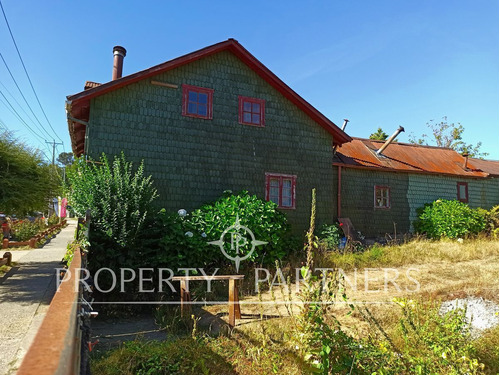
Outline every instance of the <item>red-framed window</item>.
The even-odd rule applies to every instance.
[[[374,188],[374,208],[379,209],[390,209],[391,206],[390,201],[390,188],[387,186],[381,186],[375,185]]]
[[[460,202],[468,203],[468,183],[466,182],[457,182],[457,200],[462,201]]]
[[[213,89],[204,88],[200,87],[183,84],[182,87],[183,92],[182,113],[183,116],[187,116],[200,118],[207,119],[212,119]]]
[[[239,123],[249,125],[264,127],[265,125],[265,100],[241,96],[239,96]]]
[[[279,208],[290,209],[295,209],[296,185],[296,175],[289,175],[266,173],[266,200],[271,201],[277,204]]]

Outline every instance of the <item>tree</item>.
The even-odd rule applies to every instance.
[[[0,134],[0,208],[8,214],[16,214],[21,216],[34,211],[43,210],[47,207],[47,202],[48,198],[56,196],[60,193],[61,185],[61,181],[58,173],[55,167],[44,161],[40,151],[29,147],[15,138],[11,132],[6,131]]]
[[[376,132],[371,134],[369,137],[369,139],[376,140],[388,140],[386,139],[390,136],[388,134],[383,131],[381,127],[379,127]]]
[[[436,146],[441,147],[450,148],[460,153],[468,153],[470,157],[476,157],[481,158],[488,155],[488,153],[479,151],[483,143],[479,142],[475,145],[464,142],[462,137],[465,129],[463,125],[459,123],[447,123],[447,119],[446,115],[440,123],[435,123],[434,120],[430,120],[426,125],[432,130],[432,136],[431,140]],[[411,134],[409,137],[409,142],[414,144],[425,145],[429,145],[429,136],[423,133],[421,137],[417,139],[415,135]]]
[[[57,162],[64,167],[68,165],[69,165],[73,164],[74,160],[74,156],[72,152],[61,152],[57,158]]]

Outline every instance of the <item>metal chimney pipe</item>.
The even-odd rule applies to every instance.
[[[465,160],[464,161],[464,169],[468,170],[466,169],[468,169],[467,163],[468,165],[468,159],[469,155],[468,152],[465,152],[461,155],[463,156]]]
[[[381,155],[384,150],[389,146],[389,144],[393,142],[393,141],[400,133],[405,131],[403,127],[401,126],[399,126],[399,127],[394,133],[383,145],[376,153],[377,155]]]
[[[344,119],[344,121],[343,125],[341,129],[343,131],[345,131],[345,129],[347,125],[347,124],[349,121],[348,119]]]
[[[345,131],[346,126],[349,121],[348,119],[344,119],[344,121],[343,125],[341,129],[343,131]],[[335,155],[336,151],[338,146],[336,144],[333,148],[333,155]]]
[[[112,80],[116,80],[122,77],[123,63],[124,58],[126,55],[126,49],[123,47],[119,46],[115,46],[114,48],[113,46],[113,54],[114,56],[113,63]]]

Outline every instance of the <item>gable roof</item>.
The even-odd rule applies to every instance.
[[[300,96],[273,73],[234,39],[228,39],[227,41],[221,42],[141,71],[100,85],[86,85],[86,90],[67,97],[68,124],[74,152],[80,155],[83,151],[84,134],[81,134],[89,115],[90,99],[118,89],[125,86],[179,67],[222,51],[228,51],[232,53],[273,87],[332,135],[335,145],[349,142],[351,138],[326,117]],[[81,122],[74,121],[75,119],[82,120]]]
[[[419,173],[449,175],[465,177],[487,177],[491,175],[498,175],[498,162],[495,162],[469,158],[466,170],[464,166],[465,160],[463,156],[449,148],[436,147],[394,142],[387,147],[381,156],[376,156],[376,151],[386,142],[360,138],[354,138],[351,142],[343,144],[336,153],[333,164],[339,166],[397,172]],[[492,173],[495,169],[496,164],[496,174]]]

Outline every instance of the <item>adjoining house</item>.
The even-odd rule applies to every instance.
[[[84,91],[67,97],[67,116],[73,151],[78,156],[84,154],[94,159],[105,153],[110,156],[124,152],[129,159],[138,162],[144,159],[146,172],[153,175],[160,196],[159,203],[168,210],[192,209],[217,198],[226,190],[238,191],[243,190],[275,202],[285,211],[294,228],[299,231],[307,229],[309,220],[312,187],[317,189],[317,218],[319,223],[334,223],[336,209],[334,203],[336,176],[332,167],[332,147],[351,141],[349,136],[297,94],[253,56],[234,39],[225,41],[125,77],[121,77],[125,48],[114,47],[113,81],[102,84],[87,81]]]
[[[393,142],[387,142],[358,138],[354,138],[351,142],[343,144],[335,153],[333,164],[337,171],[338,180],[337,191],[338,196],[337,217],[349,217],[354,227],[364,235],[371,237],[383,236],[387,233],[394,237],[395,232],[399,235],[413,231],[412,222],[417,219],[416,210],[426,204],[438,199],[459,200],[467,203],[472,207],[480,207],[488,209],[499,203],[499,161],[480,160],[461,155],[452,149]],[[386,148],[377,154],[385,144]]]

